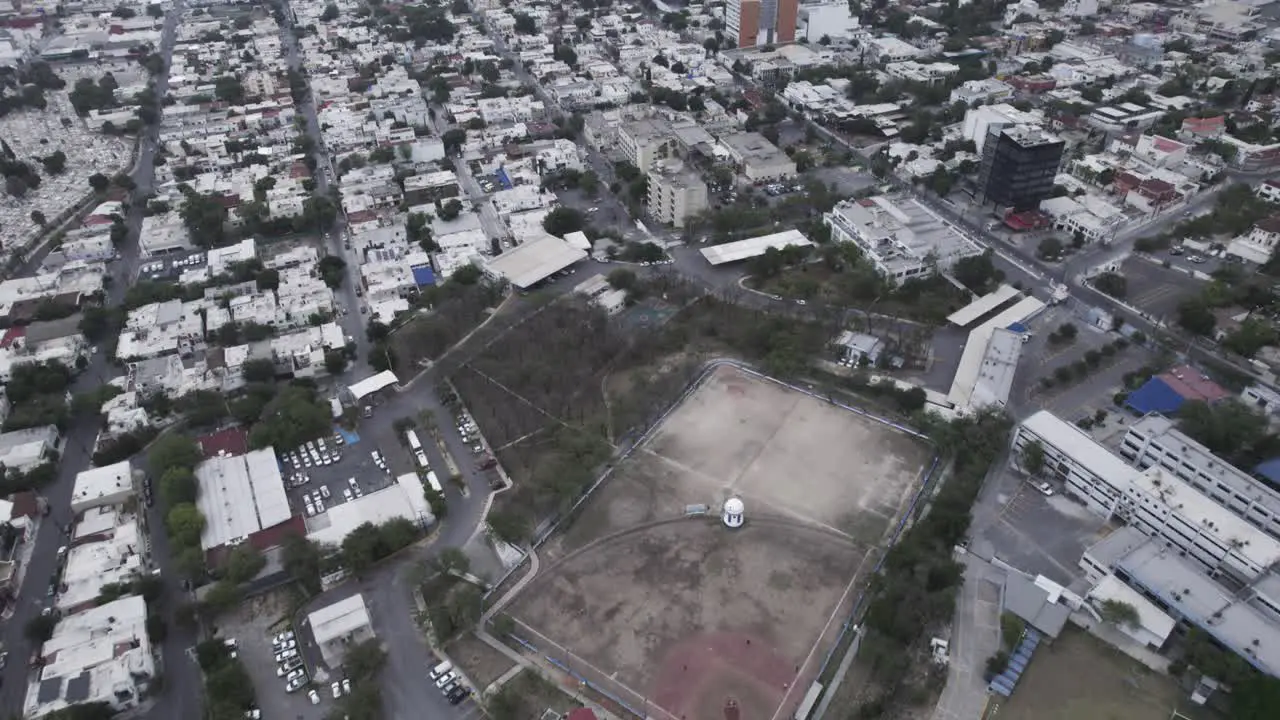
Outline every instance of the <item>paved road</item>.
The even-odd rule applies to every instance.
[[[359,265],[361,261],[356,252],[347,250],[345,242],[348,236],[345,214],[340,207],[335,224],[324,235],[324,246],[328,254],[341,258],[347,265],[347,278],[335,294],[339,306],[348,310],[346,315],[339,314],[338,321],[344,331],[355,342],[357,359],[345,372],[352,382],[369,376],[368,357],[370,345],[366,336],[363,318],[368,317],[361,313],[362,302],[355,292],[359,282]],[[316,172],[314,178],[317,195],[327,195],[330,190],[330,177],[336,177],[332,161],[326,150],[318,119],[313,95],[309,92],[299,107],[306,122],[306,133],[315,143]],[[309,76],[303,65],[296,38],[288,24],[281,26],[281,39],[286,61],[290,68],[299,72],[309,81]],[[292,17],[292,12],[286,0],[283,9],[286,18]]]
[[[457,433],[453,415],[431,392],[423,392],[435,382],[430,372],[404,393],[396,395],[378,407],[373,418],[366,420],[361,428],[362,436],[377,438],[390,437],[396,433],[391,426],[398,417],[419,415],[424,409],[432,414],[448,449],[462,471],[468,491],[466,497],[451,482],[444,485],[449,514],[440,524],[437,537],[427,546],[418,548],[378,568],[366,578],[346,583],[314,599],[301,611],[300,616],[358,593],[363,593],[375,631],[388,651],[389,661],[382,678],[386,717],[395,720],[418,720],[424,717],[452,718],[470,712],[469,703],[452,707],[427,679],[427,670],[439,662],[426,643],[414,620],[416,609],[413,603],[410,566],[433,559],[443,548],[466,545],[483,520],[490,492],[486,475],[476,470],[471,452]],[[435,444],[423,433],[423,446],[434,469],[446,468]]]
[[[14,615],[3,628],[4,648],[11,653],[9,664],[0,675],[5,680],[0,691],[0,712],[20,716],[29,674],[26,659],[32,649],[23,636],[24,624],[39,613],[45,601],[45,589],[56,568],[56,549],[65,542],[61,528],[74,521],[69,509],[75,475],[91,466],[91,451],[100,423],[97,418],[75,419],[66,433],[66,441],[56,480],[43,491],[52,512],[40,525]],[[183,650],[194,643],[194,635],[173,623],[173,609],[178,605],[181,592],[178,578],[168,571],[170,557],[167,537],[159,513],[148,509],[153,563],[161,569],[165,584],[165,613],[170,630],[160,649],[164,664],[165,690],[145,717],[161,720],[200,716],[200,679],[193,664],[186,660]],[[108,290],[107,304],[120,304],[139,261],[138,237],[144,203],[135,202],[127,219],[131,231],[112,270],[115,281]],[[144,197],[152,188],[154,177],[153,160],[159,126],[150,126],[141,140],[134,179],[137,185],[136,197]],[[72,392],[89,391],[120,372],[102,353],[93,355],[88,369],[77,378]],[[167,65],[174,47],[175,29],[183,7],[180,1],[167,13],[160,49]],[[167,91],[167,75],[154,79],[157,97],[163,97]]]

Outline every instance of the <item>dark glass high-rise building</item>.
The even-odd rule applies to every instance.
[[[1065,147],[1063,140],[1036,127],[1027,125],[991,127],[983,147],[983,154],[979,177],[979,189],[984,203],[990,202],[1019,212],[1037,208],[1040,202],[1051,195]]]

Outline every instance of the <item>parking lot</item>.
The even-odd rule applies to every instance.
[[[330,507],[385,488],[394,482],[391,461],[376,443],[362,440],[359,436],[349,433],[342,435],[336,434],[330,437],[307,443],[303,447],[278,453],[291,505],[310,517],[326,511]]]
[[[276,661],[277,649],[272,642],[279,634],[290,630],[285,621],[289,608],[287,597],[281,593],[269,593],[248,600],[233,613],[221,618],[220,636],[234,639],[238,656],[252,680],[258,705],[263,718],[296,718],[300,720],[319,720],[331,712],[333,700],[328,684],[321,684],[319,677],[314,686],[316,703],[310,696],[309,677],[298,683],[292,692],[286,690],[286,673],[282,674]],[[304,644],[308,641],[300,634],[291,640],[296,644]],[[305,650],[300,646],[294,646],[294,651]]]
[[[1169,320],[1175,318],[1178,305],[1186,298],[1198,292],[1205,282],[1194,278],[1185,271],[1163,267],[1160,263],[1138,257],[1130,257],[1120,266],[1127,283],[1126,301],[1144,311],[1154,318]],[[1196,268],[1207,273],[1207,264]]]
[[[985,547],[976,544],[973,549],[985,558],[991,551],[1003,560],[1025,572],[1044,575],[1067,587],[1082,574],[1078,567],[1079,560],[1085,549],[1107,535],[1113,529],[1102,518],[1086,509],[1083,505],[1063,495],[1060,482],[1050,481],[1054,494],[1047,497],[1009,466],[995,472],[990,481],[998,485],[1003,501],[993,523],[976,533],[978,539],[991,544]]]

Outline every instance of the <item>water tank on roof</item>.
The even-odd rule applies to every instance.
[[[724,504],[722,514],[722,521],[725,526],[733,529],[740,528],[744,523],[744,515],[745,507],[743,501],[735,496],[727,500]]]

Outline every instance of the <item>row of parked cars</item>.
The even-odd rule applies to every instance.
[[[470,689],[463,684],[461,679],[453,670],[451,663],[446,661],[439,664],[430,670],[429,676],[436,686],[445,696],[452,705],[456,705],[460,703],[471,694]]]
[[[341,455],[338,447],[345,443],[340,434],[335,434],[332,439],[332,447],[322,438],[306,442],[298,448],[284,454],[283,459],[294,468],[295,473],[305,468],[317,467],[330,465],[341,460]]]

